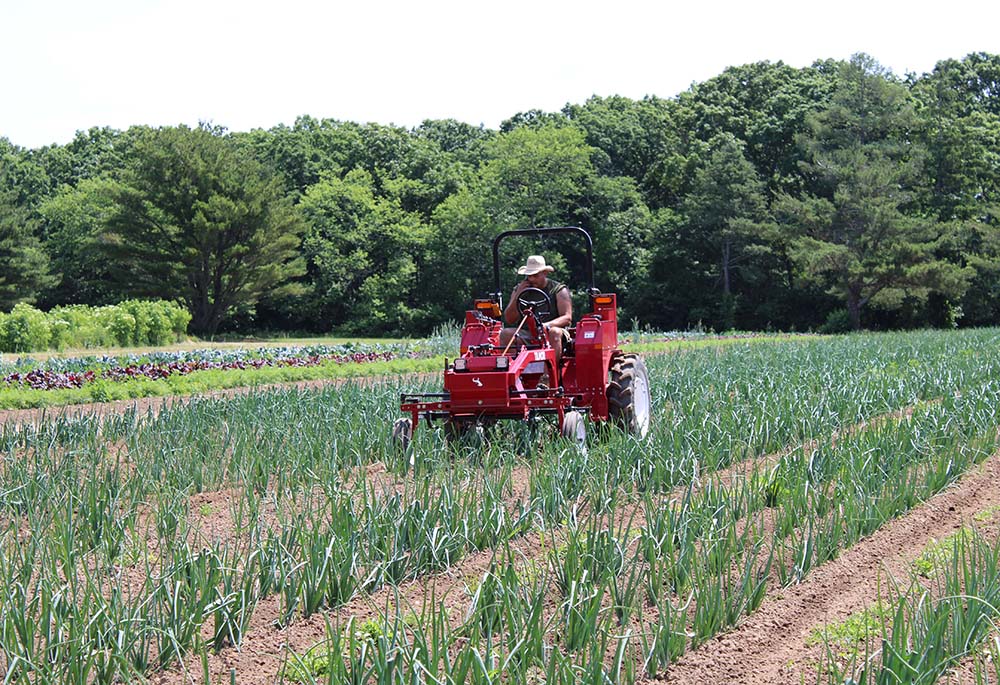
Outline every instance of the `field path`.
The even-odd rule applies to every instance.
[[[703,684],[720,683],[748,685],[783,683],[815,682],[815,668],[823,646],[807,647],[805,643],[813,629],[843,620],[850,614],[871,606],[877,601],[880,584],[884,588],[889,576],[908,582],[910,564],[932,539],[939,540],[973,522],[974,515],[1000,505],[1000,453],[997,453],[946,490],[844,551],[839,558],[814,569],[800,585],[770,590],[759,609],[734,630],[716,637],[698,649],[683,656],[659,682],[675,684]]]

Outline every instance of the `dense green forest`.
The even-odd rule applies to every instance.
[[[547,225],[581,225],[593,235],[598,286],[618,293],[624,318],[657,328],[824,330],[999,324],[1000,309],[1000,56],[980,53],[938,63],[931,73],[898,77],[862,53],[845,62],[826,60],[801,69],[770,61],[735,67],[672,98],[595,97],[557,112],[532,111],[515,114],[496,131],[451,120],[428,120],[415,129],[301,117],[291,126],[232,133],[216,126],[81,130],[69,144],[25,150],[0,137],[0,311],[25,301],[43,309],[64,304],[104,305],[136,297],[176,300],[190,309],[193,332],[292,330],[374,335],[419,335],[460,316],[471,300],[492,289],[491,239],[502,230]],[[506,289],[527,252],[542,252],[575,291],[586,287],[582,246],[557,238],[505,248]]]

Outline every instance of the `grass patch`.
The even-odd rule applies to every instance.
[[[624,351],[630,353],[652,353],[693,350],[751,344],[770,344],[786,342],[810,342],[830,336],[825,336],[798,334],[781,334],[746,337],[729,337],[709,338],[690,340],[670,340],[646,342],[630,342],[629,334],[627,332],[619,334],[619,343]]]

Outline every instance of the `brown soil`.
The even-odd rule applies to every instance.
[[[384,588],[370,595],[357,596],[345,605],[292,623],[286,627],[277,627],[276,621],[280,615],[279,601],[275,596],[262,601],[257,607],[241,650],[228,649],[208,658],[212,681],[225,679],[233,669],[241,683],[270,683],[276,681],[282,663],[290,650],[302,654],[324,639],[327,622],[343,625],[351,618],[359,624],[370,618],[378,618],[398,605],[417,612],[432,597],[449,611],[453,628],[460,623],[469,604],[468,586],[475,584],[499,556],[493,549],[467,555],[441,573],[419,578],[394,588]],[[511,541],[510,547],[519,567],[545,567],[550,550],[564,541],[564,531],[557,528],[546,533],[542,539],[535,533]],[[770,469],[784,455],[800,447],[807,450],[815,445],[815,440],[792,446],[778,452],[735,464],[721,471],[703,475],[693,486],[698,490],[709,482],[728,484],[750,476],[755,471]],[[913,408],[905,408],[838,431],[835,435],[847,435],[909,415]],[[644,519],[642,502],[623,502],[615,516],[615,523],[607,527],[616,530],[622,521],[632,520],[638,522]],[[527,496],[529,469],[516,467],[512,474],[513,495],[506,503],[511,507],[517,498]],[[172,671],[154,676],[154,683],[199,682],[199,674],[177,668]],[[390,476],[377,462],[363,469],[366,476],[381,479]],[[690,486],[683,485],[657,499],[665,503],[680,497]],[[769,521],[764,512],[758,512],[746,523],[768,529]],[[550,587],[547,613],[557,610],[559,599],[554,588]],[[578,513],[585,517],[588,507],[582,503]],[[725,682],[695,680],[686,682]]]
[[[948,671],[939,681],[939,685],[976,685],[984,682],[981,675],[977,681],[977,669],[991,678],[987,683],[997,683],[996,674],[1000,668],[995,659],[1000,645],[1000,632],[994,629],[987,636],[983,642],[985,648],[960,660],[956,666]]]

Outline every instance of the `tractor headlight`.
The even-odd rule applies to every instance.
[[[464,358],[457,358],[454,363],[454,371],[467,371],[467,360]]]
[[[496,358],[496,370],[507,370],[509,366],[509,358],[505,356],[500,356]]]

